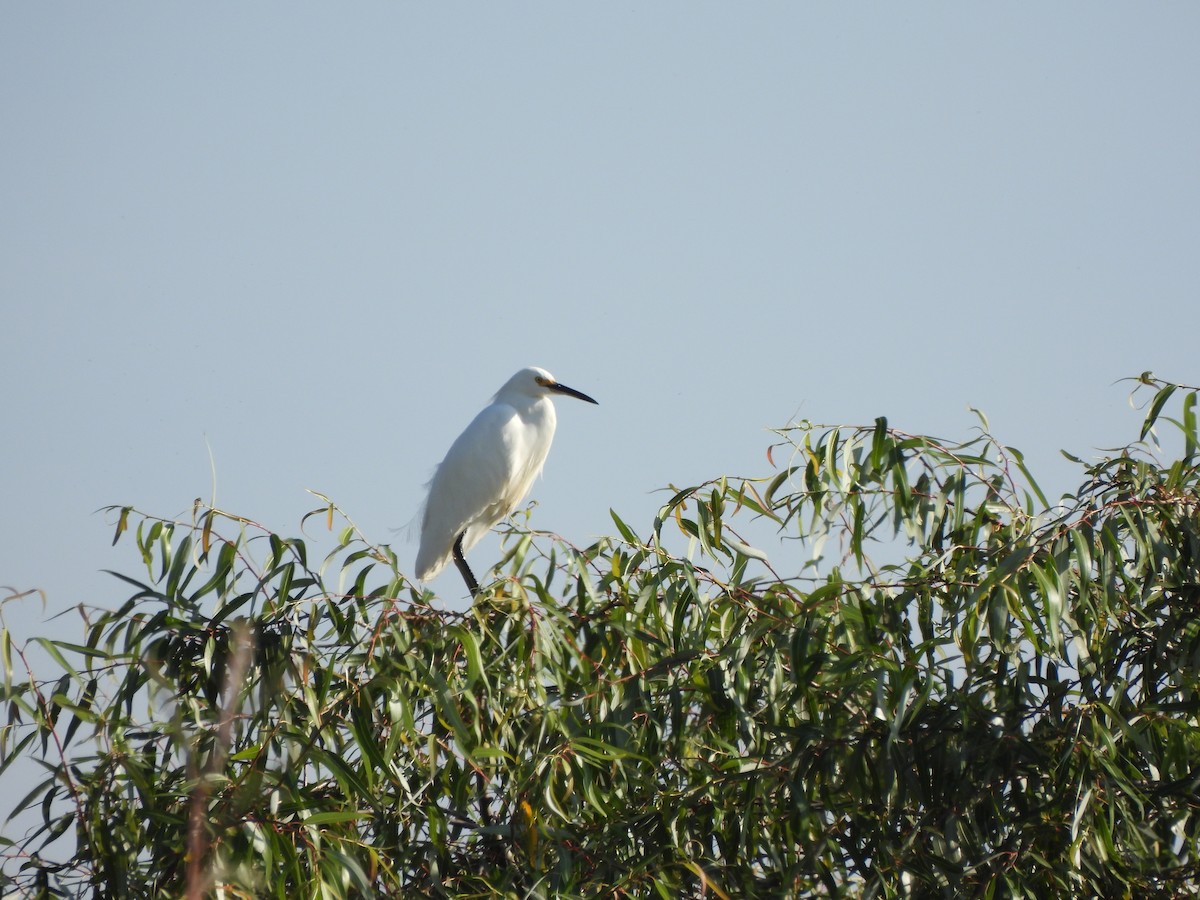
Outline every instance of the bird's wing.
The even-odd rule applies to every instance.
[[[451,559],[455,540],[466,531],[463,543],[464,551],[479,540],[486,531],[510,510],[504,506],[507,486],[512,479],[515,443],[519,443],[520,419],[515,409],[503,403],[493,403],[481,411],[453,443],[432,479],[424,512],[416,568],[418,577],[425,581],[435,576]]]

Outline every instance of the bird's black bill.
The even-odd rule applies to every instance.
[[[580,391],[574,389],[560,383],[555,383],[548,386],[550,390],[570,396],[583,401],[598,405],[598,401]]]

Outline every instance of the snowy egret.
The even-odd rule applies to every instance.
[[[463,555],[485,535],[488,530],[516,508],[543,467],[556,429],[556,412],[551,398],[557,393],[595,404],[596,400],[583,393],[560,383],[546,370],[530,366],[513,375],[453,443],[431,480],[422,521],[420,544],[416,561],[416,575],[424,582],[438,575],[452,557],[473,596],[478,592],[478,584]]]

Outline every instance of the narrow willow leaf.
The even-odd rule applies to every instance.
[[[609,513],[622,538],[629,543],[635,545],[641,544],[636,535],[621,519],[614,510],[610,508]]]
[[[764,562],[768,562],[768,555],[763,551],[744,543],[736,537],[730,531],[726,530],[722,536],[723,541],[729,548],[742,555],[748,558]]]
[[[1168,384],[1157,392],[1151,403],[1141,429],[1139,439],[1144,440],[1153,428],[1164,405],[1174,393],[1178,386],[1172,384]]]
[[[303,820],[306,825],[312,825],[335,824],[369,818],[375,815],[369,810],[362,810],[354,809],[350,810],[318,812],[305,816]]]
[[[1183,407],[1183,424],[1182,428],[1185,438],[1185,447],[1184,456],[1185,460],[1191,460],[1196,454],[1199,437],[1197,431],[1197,419],[1195,410],[1197,397],[1197,391],[1190,391],[1184,396]]]
[[[1004,447],[1005,451],[1013,458],[1026,482],[1029,486],[1037,498],[1040,504],[1042,509],[1048,508],[1050,504],[1035,478],[1027,467],[1022,453],[1014,447]]]
[[[33,643],[41,647],[71,678],[79,679],[79,672],[66,659],[59,650],[58,642],[45,638],[37,637],[32,639]]]
[[[115,546],[119,540],[121,535],[128,529],[128,518],[133,508],[128,507],[122,507],[118,519],[113,536],[112,545]]]
[[[209,510],[204,518],[204,524],[202,528],[202,538],[201,542],[203,554],[207,555],[210,549],[212,531],[215,515],[215,510]]]

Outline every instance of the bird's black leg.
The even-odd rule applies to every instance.
[[[468,564],[462,552],[462,542],[465,532],[456,539],[453,548],[453,556],[455,563],[463,577],[470,592],[473,597],[477,596],[479,589],[479,585]]]

